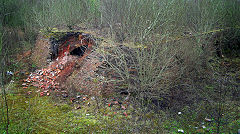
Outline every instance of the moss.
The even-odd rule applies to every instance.
[[[82,104],[81,109],[76,110],[75,111],[71,105],[64,103],[57,103],[51,100],[51,97],[45,96],[41,97],[36,93],[37,89],[33,87],[30,87],[26,90],[22,89],[17,83],[12,86],[13,91],[7,95],[9,108],[9,116],[10,120],[9,133],[72,133],[90,133],[97,132],[102,133],[125,132],[126,130],[117,128],[119,126],[123,126],[120,128],[125,128],[127,121],[130,117],[126,117],[122,114],[123,110],[115,114],[116,108],[111,108],[107,106],[103,106],[102,108],[97,110],[95,104],[93,100],[89,100],[83,103]],[[0,113],[0,133],[4,133],[4,129],[6,125],[6,113],[6,109],[4,106],[4,102],[1,96],[0,101],[0,108],[3,112]],[[32,90],[32,93],[28,95],[27,92]],[[105,117],[104,114],[109,114]]]
[[[24,93],[27,92],[21,89],[17,91],[19,92],[12,93],[7,95],[9,108],[10,127],[9,129],[11,133],[27,133],[27,131],[30,131],[34,133],[44,132],[49,133],[56,133],[63,132],[69,129],[70,131],[69,126],[66,122],[66,120],[69,120],[69,115],[71,115],[72,110],[71,106],[70,106],[66,104],[58,104],[57,106],[48,98],[50,97],[40,97],[39,95],[32,93],[34,94],[28,95]],[[4,126],[4,121],[5,123],[6,119],[2,118],[7,116],[4,114],[4,116],[1,115],[2,119],[1,126]],[[2,106],[5,106],[1,97],[1,109],[3,109],[6,114],[6,109]],[[33,90],[37,89],[31,88],[27,91]],[[84,117],[81,121],[85,122]],[[3,129],[3,128],[0,130],[2,133]],[[90,120],[92,119],[87,119]]]

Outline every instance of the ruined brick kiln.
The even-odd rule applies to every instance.
[[[87,54],[88,52],[88,55],[90,51],[94,42],[93,38],[88,34],[77,32],[67,32],[66,35],[65,35],[59,39],[52,37],[50,39],[50,51],[51,61],[54,60],[62,58],[66,55],[72,55],[81,57]]]
[[[62,36],[57,38],[51,37],[48,41],[41,38],[37,41],[35,50],[34,50],[32,58],[36,63],[40,63],[38,67],[42,67],[42,69],[37,70],[30,74],[28,78],[24,80],[23,88],[27,88],[30,86],[34,86],[42,89],[39,91],[41,96],[46,95],[50,95],[51,90],[59,92],[64,88],[66,89],[70,87],[75,86],[73,88],[79,91],[87,90],[87,92],[95,92],[95,89],[101,88],[102,83],[96,82],[98,83],[92,81],[93,77],[95,77],[95,72],[98,66],[103,63],[99,59],[99,55],[95,53],[91,53],[92,47],[95,42],[91,35],[79,32],[67,32]],[[83,65],[80,69],[79,65]],[[87,55],[89,57],[86,59]],[[48,59],[48,62],[45,61]]]

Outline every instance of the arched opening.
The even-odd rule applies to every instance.
[[[51,42],[50,51],[51,61],[55,61],[54,60],[63,58],[66,54],[71,54],[69,55],[75,56],[82,57],[88,53],[89,53],[92,48],[92,46],[94,43],[94,42],[90,35],[78,32],[75,33],[73,32],[69,33],[65,33],[67,34],[59,39],[51,38],[50,41]]]
[[[81,56],[83,56],[88,47],[88,45],[83,45],[74,49],[70,52],[70,55]]]

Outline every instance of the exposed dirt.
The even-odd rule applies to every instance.
[[[43,36],[39,35],[37,38],[34,50],[33,50],[31,58],[35,65],[40,68],[47,66],[48,62],[47,63],[47,58],[49,55],[49,44],[50,46],[48,39],[44,38]]]
[[[109,90],[105,82],[105,77],[97,73],[98,68],[102,63],[103,65],[103,60],[101,56],[96,52],[92,52],[91,54],[86,57],[83,61],[77,63],[76,68],[70,77],[69,77],[64,85],[64,87],[73,90],[86,94],[93,95],[97,95],[97,96],[101,95],[105,93]]]

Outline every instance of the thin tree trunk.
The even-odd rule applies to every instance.
[[[6,75],[5,77],[6,71],[6,62],[7,56],[6,49],[7,45],[5,43],[3,39],[4,34],[2,33],[0,34],[2,34],[0,38],[1,41],[0,42],[2,46],[1,55],[1,59],[0,57],[1,63],[0,61],[1,67],[1,81],[2,93],[6,109],[6,126],[5,131],[6,129],[6,134],[8,134],[9,126],[9,112],[7,100],[7,96],[5,88],[5,81]],[[0,29],[0,32],[2,32],[2,29]]]

